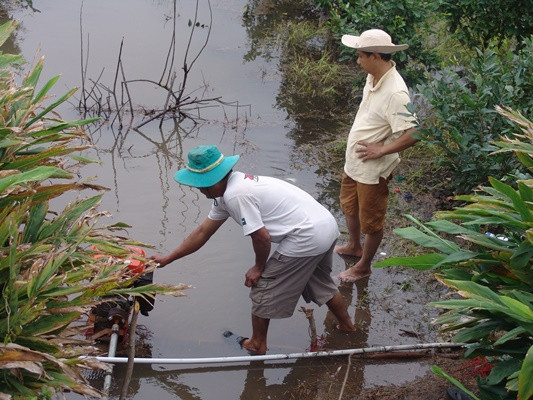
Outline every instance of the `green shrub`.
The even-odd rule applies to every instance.
[[[491,42],[500,45],[507,39],[514,39],[517,43],[521,43],[523,39],[533,34],[533,7],[522,0],[439,0],[439,11],[442,12],[447,22],[448,28],[461,43],[468,47],[486,49]]]
[[[488,154],[497,149],[490,142],[498,139],[499,135],[512,134],[512,126],[493,109],[498,104],[507,106],[524,113],[531,112],[533,104],[533,39],[527,39],[524,44],[524,49],[516,54],[508,49],[502,57],[492,50],[478,51],[478,56],[471,61],[471,65],[464,68],[450,68],[435,75],[433,79],[426,84],[418,87],[429,107],[429,112],[420,118],[421,127],[419,132],[424,139],[441,150],[443,155],[435,161],[448,169],[451,176],[451,185],[456,193],[466,193],[480,184],[485,184],[489,175],[500,179],[511,173],[519,173],[519,163],[508,153],[500,153],[489,158]]]
[[[328,23],[345,58],[355,60],[358,54],[353,50],[341,45],[340,39],[343,34],[360,34],[366,30],[376,28],[384,30],[390,34],[395,43],[406,43],[410,46],[408,51],[396,53],[393,57],[409,85],[424,81],[426,67],[430,68],[438,63],[436,53],[424,47],[427,37],[431,35],[432,30],[428,22],[434,13],[434,2],[414,0],[389,1],[383,0],[359,0],[353,1],[337,0],[333,1],[319,0],[314,0],[315,4],[323,10],[328,16]]]
[[[487,378],[479,378],[478,385],[483,399],[529,399],[533,394],[533,253],[533,179],[517,180],[514,187],[494,178],[489,178],[490,185],[471,195],[458,196],[457,199],[470,204],[451,211],[438,212],[433,220],[424,224],[410,217],[417,226],[394,230],[396,234],[426,248],[428,252],[417,256],[390,258],[377,263],[376,267],[398,265],[423,270],[433,270],[439,280],[457,292],[461,298],[436,302],[431,305],[449,310],[438,318],[437,323],[443,324],[443,330],[456,332],[453,341],[469,343],[465,357],[483,356],[494,366]],[[502,114],[521,125],[522,133],[511,139],[505,138],[495,143],[502,152],[514,151],[529,173],[533,173],[533,124],[519,113],[498,109]],[[448,376],[440,371],[436,370],[440,375]],[[457,239],[451,240],[450,235]]]

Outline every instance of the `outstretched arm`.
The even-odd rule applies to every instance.
[[[176,260],[192,253],[196,251],[204,245],[226,220],[214,220],[206,218],[194,231],[190,233],[188,237],[175,249],[172,252],[165,256],[155,255],[150,258],[154,260],[158,263],[160,268]]]
[[[251,287],[256,285],[263,272],[270,253],[271,246],[270,235],[268,231],[264,226],[256,231],[250,234],[255,255],[255,263],[253,267],[248,270],[245,276],[245,286]]]
[[[356,150],[362,161],[379,158],[385,155],[399,152],[408,148],[415,144],[418,140],[411,135],[416,133],[416,129],[412,128],[405,130],[403,134],[395,140],[385,145],[383,141],[376,143],[371,143],[363,141],[357,143],[362,146]]]

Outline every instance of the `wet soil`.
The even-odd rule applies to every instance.
[[[446,390],[452,386],[449,382],[430,372],[408,382],[397,385],[381,385],[368,388],[362,388],[353,380],[351,375],[346,373],[348,362],[345,362],[344,366],[339,366],[336,372],[324,374],[321,382],[314,382],[304,381],[285,392],[286,399],[296,399],[300,400],[312,398],[319,398],[325,400],[349,399],[366,400],[449,400]],[[451,353],[442,355],[433,355],[422,362],[435,365],[457,377],[461,377],[461,380],[465,387],[475,393],[476,382],[474,377],[465,372],[469,367],[461,357],[461,353]],[[361,371],[368,367],[369,360],[352,360],[349,366],[350,371]],[[395,365],[399,368],[408,368],[408,363],[398,359],[388,361],[389,364]],[[334,380],[334,375],[342,375],[342,384]],[[321,393],[317,397],[317,392]]]
[[[357,398],[359,400],[372,400],[376,399],[387,400],[417,400],[421,399],[430,400],[449,400],[446,390],[452,386],[449,382],[431,372],[425,375],[412,381],[402,385],[388,386],[380,386],[363,391]],[[462,375],[461,382],[470,390],[475,393],[476,383],[474,376],[469,376],[465,378],[464,371],[469,367],[459,353],[455,358],[449,358],[437,355],[431,358],[431,365],[435,365],[439,367],[443,370],[448,371],[453,375]]]

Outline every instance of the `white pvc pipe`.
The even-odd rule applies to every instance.
[[[338,350],[326,351],[293,353],[285,354],[258,355],[223,357],[197,358],[134,358],[134,363],[141,364],[196,364],[225,363],[255,361],[272,360],[278,360],[319,357],[336,356],[358,354],[375,353],[393,351],[411,350],[435,348],[442,348],[463,347],[465,343],[426,343],[422,344],[401,345],[389,346],[381,346],[362,348]],[[95,358],[102,362],[115,363],[127,363],[128,357],[109,357],[99,356]],[[87,359],[87,356],[82,357]]]
[[[108,353],[110,358],[114,358],[116,351],[118,340],[118,335],[119,327],[117,323],[114,323],[112,327],[112,332],[110,340],[109,348]],[[104,399],[107,399],[111,385],[111,381],[113,368],[111,366],[110,370],[106,372],[106,375],[104,381],[104,385],[103,389]]]

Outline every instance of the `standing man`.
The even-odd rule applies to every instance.
[[[363,92],[363,97],[348,137],[344,170],[341,186],[340,197],[341,208],[345,214],[349,236],[348,243],[335,247],[335,252],[344,255],[360,257],[356,264],[341,273],[339,279],[346,282],[354,282],[371,274],[371,262],[381,242],[388,198],[388,184],[393,171],[400,161],[399,152],[415,144],[418,140],[413,137],[415,124],[406,107],[410,100],[407,86],[396,69],[396,64],[391,59],[391,53],[407,49],[407,44],[394,45],[389,34],[376,28],[362,32],[361,36],[343,35],[342,42],[346,46],[357,49],[358,56],[357,64],[368,74]],[[364,246],[361,245],[361,233],[365,234]]]
[[[238,155],[224,157],[216,146],[198,146],[189,152],[187,167],[177,172],[173,178],[179,183],[197,188],[208,198],[214,201],[207,218],[179,246],[166,256],[158,255],[151,257],[162,267],[201,248],[229,217],[242,226],[244,235],[250,237],[255,255],[255,263],[245,274],[244,285],[251,288],[250,295],[252,302],[252,337],[242,341],[240,345],[253,355],[265,354],[267,350],[267,335],[270,319],[291,317],[301,295],[308,302],[312,301],[318,305],[326,304],[339,321],[338,328],[345,331],[355,331],[342,298],[331,276],[333,251],[339,232],[334,216],[307,193],[293,185],[275,178],[251,175],[231,170],[239,159]],[[278,243],[276,250],[270,257],[271,243]]]

